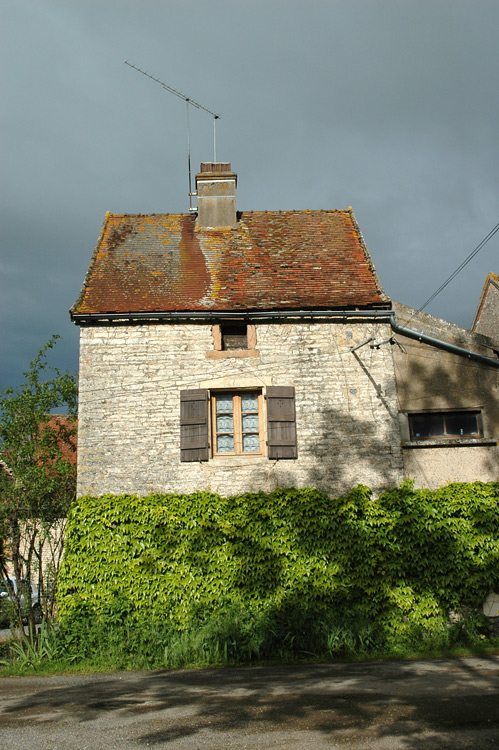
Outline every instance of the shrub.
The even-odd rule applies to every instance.
[[[127,652],[143,653],[145,663],[180,665],[191,662],[224,663],[262,658],[290,658],[305,654],[324,655],[367,653],[384,649],[409,648],[431,643],[449,645],[457,633],[448,626],[449,609],[477,608],[490,590],[499,588],[499,483],[453,484],[433,492],[415,489],[409,482],[372,500],[369,488],[357,487],[344,497],[334,499],[314,489],[281,489],[226,498],[205,491],[188,495],[112,496],[80,498],[71,508],[58,593],[59,620],[68,648],[88,650],[99,642],[126,637]]]

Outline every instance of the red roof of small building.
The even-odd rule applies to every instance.
[[[58,432],[60,436],[59,444],[59,448],[62,454],[68,461],[72,465],[76,465],[77,461],[77,444],[78,440],[77,433],[77,418],[62,414],[53,414],[50,418],[42,427],[45,425],[51,429]],[[68,434],[73,431],[75,434]]]
[[[352,211],[319,211],[239,212],[237,229],[200,227],[194,214],[107,215],[80,296],[71,310],[72,315],[91,314],[184,311],[228,311],[367,308],[386,307],[389,301],[382,288]]]

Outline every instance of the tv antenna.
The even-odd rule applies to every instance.
[[[221,115],[210,110],[184,94],[143,70],[125,60],[125,64],[134,69],[138,72],[159,84],[167,91],[186,101],[187,129],[188,165],[189,189],[189,212],[197,211],[192,206],[192,197],[198,194],[192,191],[191,180],[191,167],[190,136],[189,105],[195,106],[198,109],[205,111],[213,117],[213,138],[214,156],[213,161],[216,162],[216,120],[221,119]]]

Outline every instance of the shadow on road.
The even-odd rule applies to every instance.
[[[105,715],[123,728],[132,718],[140,723],[137,745],[152,746],[170,743],[206,732],[235,735],[273,732],[283,730],[319,733],[324,738],[336,743],[354,730],[356,735],[371,739],[398,738],[397,747],[407,750],[456,749],[478,747],[469,733],[485,730],[499,732],[499,657],[434,661],[324,665],[120,674],[88,677],[30,678],[6,678],[0,682],[0,699],[4,707],[0,714],[0,728],[67,720],[80,724],[96,721]]]

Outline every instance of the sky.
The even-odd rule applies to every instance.
[[[238,176],[238,210],[342,209],[352,206],[384,289],[394,300],[419,308],[499,222],[499,127],[498,0],[71,0],[0,0],[1,47],[0,162],[1,188],[0,255],[0,390],[17,385],[40,347],[55,333],[63,336],[49,356],[51,364],[74,373],[78,366],[78,330],[67,314],[78,295],[106,213],[174,213],[188,211],[186,103],[125,64],[127,60],[221,116],[216,127],[216,160],[230,161]],[[469,328],[488,271],[499,272],[499,232],[425,311]],[[213,117],[191,106],[189,117],[193,175],[202,161],[213,161]]]

